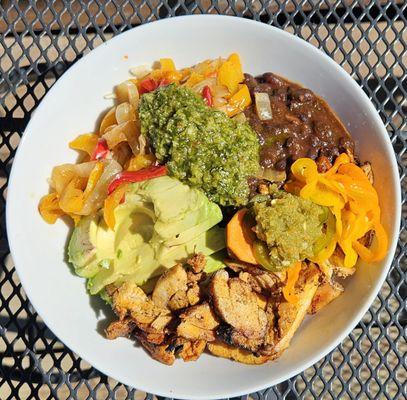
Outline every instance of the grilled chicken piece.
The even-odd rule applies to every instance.
[[[257,293],[256,292],[257,303],[260,308],[264,310],[266,310],[267,306],[267,298],[261,294]]]
[[[207,303],[203,303],[189,308],[182,314],[180,316],[181,321],[177,328],[177,335],[189,340],[195,341],[197,340],[214,341],[216,336],[215,331],[219,324],[219,323],[213,311]]]
[[[338,245],[326,264],[329,272],[327,277],[330,279],[334,276],[341,278],[346,278],[349,276],[353,275],[356,270],[355,268],[348,268],[343,265],[344,259],[344,253]],[[369,232],[364,236],[366,237],[370,235]],[[366,245],[368,242],[363,243]]]
[[[191,268],[193,272],[193,273],[198,274],[203,272],[206,265],[206,259],[203,253],[198,253],[188,259],[187,263]]]
[[[268,356],[273,355],[275,356],[272,358],[277,358],[278,355],[274,353],[274,349],[275,343],[277,339],[276,328],[276,309],[275,311],[276,306],[270,299],[265,309],[268,322],[266,335],[264,341],[264,343],[262,347],[259,351],[260,354]]]
[[[219,357],[226,358],[240,362],[246,364],[262,364],[268,361],[270,357],[262,355],[258,356],[248,351],[235,347],[233,347],[225,343],[218,341],[212,343],[208,343],[207,346],[208,350],[214,355]]]
[[[131,318],[125,318],[125,319],[112,322],[108,327],[105,332],[106,334],[106,338],[111,340],[115,339],[119,337],[129,337],[134,329],[135,329],[135,325]]]
[[[335,282],[333,283],[326,281],[319,285],[313,298],[310,306],[308,310],[308,314],[315,314],[332,301],[336,298],[343,293],[344,289],[340,284]]]
[[[304,264],[303,268],[301,271],[296,287],[298,299],[297,303],[289,303],[285,301],[281,302],[277,307],[278,317],[277,329],[278,335],[278,339],[273,348],[273,354],[277,355],[283,351],[288,347],[295,332],[298,328],[307,312],[308,309],[317,290],[319,277],[319,269],[313,264]]]
[[[239,273],[239,278],[248,283],[252,286],[253,290],[259,293],[264,293],[266,294],[271,292],[277,290],[279,286],[284,279],[285,278],[284,274],[278,273],[274,273],[267,271],[260,267],[255,266],[250,264],[238,261],[226,260],[225,264],[236,273]]]
[[[361,168],[367,177],[370,183],[372,184],[374,183],[374,179],[372,167],[370,163],[369,162],[365,162],[360,168]]]
[[[179,306],[179,308],[187,307],[188,303],[186,298],[187,284],[187,274],[184,268],[179,264],[177,264],[161,275],[157,282],[152,294],[152,299],[155,305],[161,308],[169,308],[169,302],[173,306]],[[171,302],[173,297],[180,300]],[[185,299],[186,303],[182,301]]]
[[[222,325],[216,330],[217,337],[223,341],[223,342],[232,346],[236,346],[242,349],[254,352],[258,352],[260,348],[261,348],[263,344],[264,338],[251,338],[246,336],[239,331],[228,325]]]
[[[201,299],[201,292],[199,284],[205,277],[203,270],[206,262],[204,254],[197,254],[186,261],[192,270],[188,271],[179,264],[178,264],[166,271],[158,280],[152,294],[152,301],[159,307],[166,308],[172,311],[176,311],[199,303]]]
[[[154,359],[163,363],[167,365],[171,365],[174,363],[175,359],[174,349],[171,349],[169,345],[165,344],[159,345],[149,342],[143,334],[142,332],[135,332],[134,336],[137,338],[140,343],[148,352]]]
[[[253,270],[248,272],[243,271],[239,273],[239,278],[250,285],[255,292],[260,293],[270,293],[277,290],[281,283],[280,279],[275,275],[266,271],[258,269]]]
[[[171,313],[167,310],[156,306],[138,286],[134,283],[126,282],[113,293],[113,308],[118,315],[120,320],[130,317],[134,323],[140,329],[148,333],[154,334],[160,334],[162,339],[164,339],[165,328],[172,319]],[[154,341],[157,342],[158,336],[156,335]]]
[[[265,311],[258,305],[257,296],[249,284],[238,278],[229,278],[228,274],[225,270],[221,270],[216,273],[211,282],[210,287],[210,291],[215,311],[232,329],[221,330],[222,338],[227,340],[228,343],[243,347],[255,352],[262,345],[267,329],[267,319]]]
[[[193,361],[197,360],[204,351],[206,347],[206,341],[204,340],[199,340],[195,341],[185,341],[180,352],[178,353],[181,358],[185,361],[187,362],[189,361]]]

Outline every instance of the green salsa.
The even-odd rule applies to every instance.
[[[197,187],[204,191],[210,200],[224,206],[240,206],[247,204],[249,195],[248,178],[255,175],[259,168],[259,144],[257,135],[247,123],[238,122],[229,118],[225,113],[216,110],[205,105],[204,101],[188,88],[177,86],[173,84],[142,96],[139,109],[141,125],[141,131],[149,140],[159,161],[167,164],[170,175],[193,187]]]
[[[263,246],[267,245],[269,253],[267,268],[275,270],[287,267],[298,261],[314,257],[316,246],[325,235],[323,228],[328,215],[327,208],[316,204],[310,201],[282,191],[279,191],[274,194],[274,198],[264,202],[255,203],[253,209],[256,221],[255,231]],[[265,252],[259,247],[259,253]]]

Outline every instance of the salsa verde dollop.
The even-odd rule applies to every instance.
[[[173,84],[142,96],[139,109],[139,115],[141,123],[141,131],[149,140],[159,161],[167,165],[170,175],[193,187],[197,187],[204,191],[210,200],[224,206],[242,206],[248,202],[249,194],[248,177],[256,175],[259,169],[259,144],[257,135],[248,124],[231,119],[224,113],[207,106],[201,98],[189,89]]]

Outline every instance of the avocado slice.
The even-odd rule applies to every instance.
[[[167,268],[172,267],[175,263],[185,261],[188,257],[197,252],[209,255],[225,248],[225,234],[223,229],[215,226],[223,217],[219,206],[212,202],[199,190],[190,188],[173,178],[166,176],[130,185],[123,204],[115,208],[115,230],[110,230],[106,225],[100,213],[92,217],[84,217],[73,232],[68,249],[70,261],[74,264],[75,270],[78,275],[88,278],[88,289],[91,294],[99,293],[106,285],[129,280],[139,285],[143,284],[149,279],[160,274]],[[219,263],[211,262],[212,268],[220,268]]]
[[[98,227],[98,218],[95,216],[88,216],[83,218],[75,228],[71,236],[68,246],[68,256],[69,262],[71,262],[76,270],[82,269],[82,268],[96,260],[96,234]]]

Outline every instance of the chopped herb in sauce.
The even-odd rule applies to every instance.
[[[238,206],[247,204],[249,194],[248,177],[256,175],[259,168],[259,144],[257,135],[247,123],[238,122],[229,118],[222,112],[206,106],[203,100],[189,89],[172,84],[142,96],[139,110],[142,132],[149,140],[159,161],[166,164],[171,175],[191,186],[201,188],[212,201],[225,206]]]

